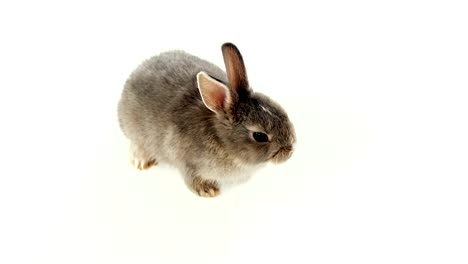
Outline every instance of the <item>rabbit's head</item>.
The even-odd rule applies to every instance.
[[[227,43],[222,46],[222,50],[229,83],[224,83],[203,72],[197,73],[197,84],[203,101],[206,107],[214,113],[214,126],[216,130],[216,135],[221,141],[226,152],[239,161],[246,165],[254,165],[271,161],[275,163],[280,163],[289,159],[293,152],[293,148],[296,140],[293,126],[284,110],[279,105],[263,94],[254,92],[249,85],[245,66],[239,50],[232,43]]]

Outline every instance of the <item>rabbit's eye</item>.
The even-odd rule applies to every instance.
[[[267,137],[269,136],[264,133],[260,132],[253,132],[253,138],[258,142],[268,142],[269,138]]]

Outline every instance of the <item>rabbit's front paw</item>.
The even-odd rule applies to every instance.
[[[213,181],[205,180],[199,177],[195,177],[191,182],[191,186],[194,192],[200,196],[203,197],[215,197],[219,195],[220,191],[217,182]]]

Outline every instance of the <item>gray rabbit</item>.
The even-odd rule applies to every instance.
[[[284,110],[267,96],[253,91],[249,84],[242,56],[236,46],[230,43],[224,43],[222,50],[227,74],[217,66],[199,58],[181,51],[166,52],[145,61],[131,74],[125,85],[118,107],[118,114],[121,128],[131,142],[131,162],[139,169],[146,169],[160,162],[171,164],[180,170],[189,188],[198,195],[205,197],[218,196],[221,184],[239,182],[247,180],[253,171],[270,161],[278,163],[288,160],[292,153],[295,142],[295,134],[293,126]]]

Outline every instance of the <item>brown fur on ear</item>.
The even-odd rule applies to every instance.
[[[250,91],[246,70],[241,53],[239,51],[235,45],[231,43],[226,43],[222,45],[222,51],[226,68],[228,79],[234,90],[239,94]]]

